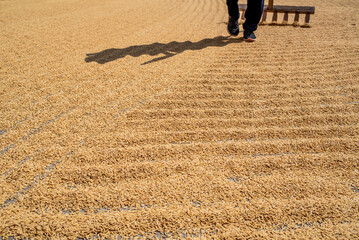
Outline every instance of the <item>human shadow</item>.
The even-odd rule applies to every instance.
[[[222,47],[232,43],[238,43],[243,42],[243,38],[234,38],[222,36],[220,36],[213,38],[208,38],[195,42],[188,41],[182,42],[173,41],[169,43],[155,43],[144,45],[136,45],[120,49],[116,48],[110,48],[97,53],[89,53],[85,59],[86,62],[96,62],[100,64],[104,64],[115,60],[123,58],[127,56],[138,57],[144,55],[156,56],[162,54],[165,56],[160,56],[153,59],[145,62],[140,65],[143,65],[166,59],[172,57],[181,53],[188,50],[193,50],[191,51],[200,50],[209,47]]]

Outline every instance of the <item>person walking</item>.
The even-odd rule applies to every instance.
[[[264,0],[247,0],[247,9],[245,13],[245,21],[243,25],[244,32],[243,37],[245,41],[250,42],[255,41],[256,37],[253,31],[256,31],[263,12]],[[239,13],[238,0],[227,0],[228,11],[229,17],[227,28],[228,32],[233,36],[237,36],[239,33],[239,23],[238,25]]]

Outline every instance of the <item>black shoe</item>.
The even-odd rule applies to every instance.
[[[237,36],[239,33],[239,27],[238,20],[234,20],[233,18],[229,16],[228,25],[227,24],[227,29],[230,35],[235,36]]]
[[[256,40],[256,37],[253,31],[248,30],[244,30],[244,40],[247,42],[252,42]]]

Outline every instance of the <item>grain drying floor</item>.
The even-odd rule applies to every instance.
[[[253,44],[244,43],[240,38],[229,38],[225,30],[227,17],[225,1],[219,0],[85,0],[2,0],[0,4],[0,101],[0,236],[55,238],[138,236],[186,238],[291,238],[354,239],[359,237],[359,4],[358,0],[278,0],[276,4],[315,5],[317,12],[312,18],[312,28],[306,29],[289,26],[261,26],[257,32],[258,41]]]

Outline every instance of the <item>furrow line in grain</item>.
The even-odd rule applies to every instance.
[[[261,86],[246,84],[232,84],[232,81],[211,84],[206,79],[205,81],[190,85],[180,85],[183,87],[177,86],[173,87],[171,93],[175,95],[183,96],[187,93],[189,97],[197,93],[200,95],[209,95],[212,93],[218,95],[223,94],[227,94],[231,95],[236,94],[240,97],[248,96],[249,92],[253,98],[262,99],[272,99],[274,95],[275,98],[288,96],[303,97],[318,94],[318,96],[324,96],[328,95],[331,96],[336,95],[345,96],[346,94],[351,95],[357,93],[358,89],[356,86],[348,86],[345,84],[329,84],[319,88],[315,88],[297,83],[296,85],[283,84],[279,83],[266,86]],[[267,92],[262,90],[269,90]]]
[[[342,89],[336,86],[334,87],[329,87],[325,89],[317,89],[299,90],[287,89],[275,92],[261,92],[255,93],[251,92],[252,101],[267,101],[283,99],[295,98],[313,98],[336,97],[351,97],[355,98],[358,96],[354,94],[359,93],[359,88],[352,87],[349,89]],[[186,91],[182,89],[182,91],[178,88],[165,95],[160,96],[158,99],[179,100],[211,99],[227,99],[225,100],[234,99],[244,99],[248,95],[246,92],[232,91],[204,91],[192,89],[191,91]],[[231,86],[229,84],[223,86]],[[349,92],[351,94],[345,94]]]
[[[347,61],[348,59],[345,57],[349,54],[354,56],[359,53],[359,49],[353,48],[344,49],[341,47],[323,48],[318,50],[315,55],[309,50],[305,50],[297,48],[301,50],[295,50],[291,49],[286,51],[281,44],[277,45],[273,45],[272,48],[265,48],[264,44],[260,54],[254,53],[258,55],[255,61],[263,60],[263,64],[269,64],[272,62],[266,57],[270,56],[276,60],[280,60],[289,58],[295,60],[302,60],[302,65],[306,65],[304,61],[310,56],[310,59],[316,60],[320,59],[323,61],[327,60],[334,61],[339,61],[336,59],[341,58]],[[218,60],[226,60],[230,63],[230,54],[233,53],[233,49],[225,49],[218,54]],[[240,57],[249,56],[251,55],[249,50],[245,49]],[[233,63],[243,63],[242,60],[238,59],[232,59]],[[307,46],[305,42],[302,47]],[[250,50],[253,47],[248,46]],[[254,45],[253,48],[257,48]],[[355,59],[352,60],[356,61]]]
[[[192,85],[194,80],[217,80],[221,81],[228,80],[236,80],[247,84],[256,85],[260,83],[264,85],[271,85],[275,82],[280,82],[289,84],[292,83],[288,80],[296,80],[300,82],[300,84],[304,84],[304,82],[310,82],[306,85],[311,86],[315,83],[312,83],[313,80],[317,81],[321,81],[319,87],[324,86],[336,84],[341,83],[341,84],[350,83],[356,85],[355,78],[359,73],[359,72],[335,74],[328,74],[324,80],[322,75],[318,74],[311,74],[310,77],[302,78],[300,74],[298,74],[294,77],[289,77],[281,73],[277,73],[270,78],[265,79],[265,73],[255,73],[255,79],[253,73],[247,72],[249,73],[231,73],[233,74],[225,73],[209,73],[196,75],[192,74],[189,80],[184,80],[183,82],[187,81],[192,80]],[[303,73],[303,77],[307,74]]]
[[[220,169],[223,176],[230,177],[240,176],[244,177],[257,176],[263,173],[294,171],[305,170],[324,169],[329,167],[332,169],[346,169],[348,172],[355,171],[354,168],[358,166],[357,162],[353,161],[355,154],[325,153],[311,153],[307,154],[295,153],[280,153],[282,154],[262,155],[251,155],[219,156],[207,161],[205,168],[213,171]],[[110,164],[106,164],[99,162],[88,162],[78,166],[68,166],[64,165],[61,169],[61,173],[56,173],[62,181],[70,181],[72,178],[66,175],[71,173],[74,175],[79,172],[100,174],[103,172],[116,178],[123,178],[121,180],[141,178],[160,178],[163,174],[152,174],[152,171],[159,171],[160,167],[164,171],[171,169],[184,171],[181,165],[185,167],[194,164],[198,164],[197,156],[193,154],[192,162],[188,162],[187,159],[182,159],[180,155],[169,160],[156,159],[153,161]],[[76,185],[87,184],[86,180],[81,183],[77,182]],[[78,178],[84,179],[83,175],[78,174]],[[97,177],[91,177],[96,180],[102,176]],[[328,162],[322,161],[328,157]],[[227,165],[231,165],[231,168],[227,169]]]
[[[224,139],[214,142],[193,142],[165,144],[149,145],[144,144],[140,146],[123,148],[119,147],[111,148],[106,149],[106,158],[104,158],[104,151],[100,151],[93,147],[84,147],[80,150],[84,156],[91,156],[92,161],[100,161],[101,158],[104,163],[128,162],[145,161],[153,159],[170,159],[175,156],[180,155],[184,158],[191,158],[192,154],[201,153],[202,156],[208,156],[226,154],[255,154],[259,155],[264,154],[274,154],[286,152],[301,152],[305,153],[312,152],[336,152],[357,154],[359,149],[359,144],[355,141],[357,137],[351,137],[339,138],[335,137],[331,138],[326,137],[322,137],[317,139],[305,139],[265,140],[257,140],[253,141],[249,140],[233,141],[230,139]],[[92,145],[89,141],[88,146]]]
[[[181,170],[176,170],[172,173],[167,171],[164,175],[168,178],[168,182],[163,181],[156,184],[159,180],[150,178],[146,179],[141,178],[125,180],[115,178],[105,179],[106,177],[97,180],[91,176],[96,177],[96,173],[89,173],[87,185],[82,177],[76,178],[79,175],[75,173],[70,177],[75,181],[71,182],[64,180],[59,176],[60,184],[53,183],[49,183],[47,194],[36,191],[38,198],[34,196],[34,202],[39,206],[45,202],[49,209],[60,210],[66,209],[73,210],[82,209],[89,212],[103,208],[116,209],[120,206],[125,207],[134,207],[142,204],[147,206],[156,205],[156,198],[151,197],[155,192],[157,197],[160,197],[167,206],[172,205],[178,206],[179,202],[189,202],[190,204],[194,201],[208,207],[216,202],[228,201],[233,204],[237,203],[239,206],[248,201],[262,201],[265,199],[280,202],[277,198],[290,200],[307,198],[322,199],[330,198],[339,199],[344,195],[351,191],[346,181],[340,181],[340,175],[331,179],[323,173],[317,175],[305,173],[303,176],[303,171],[289,171],[287,175],[280,173],[260,174],[247,177],[245,176],[237,182],[232,181],[222,176],[210,175],[216,171],[204,171],[194,170],[192,166],[185,165],[182,170],[188,170],[188,174],[184,174]],[[183,181],[183,188],[179,189],[174,185],[173,179],[177,177]],[[98,186],[102,193],[100,196],[94,185]],[[197,174],[203,174],[202,178],[192,176]],[[74,189],[65,186],[67,182],[71,186],[75,186]],[[339,180],[338,185],[328,184]],[[169,195],[167,189],[177,194]],[[350,203],[347,198],[343,198],[346,204]],[[213,194],[220,190],[224,193],[218,194]],[[140,194],[138,193],[139,186],[142,186]],[[353,205],[353,207],[359,204],[357,200]],[[106,187],[106,181],[110,182],[108,187]],[[25,206],[32,203],[24,202]],[[186,181],[185,179],[191,177],[191,180]],[[293,196],[293,190],[297,191]],[[217,180],[212,180],[215,176]],[[83,181],[86,185],[82,185]]]
[[[286,114],[275,116],[278,112],[278,108],[258,109],[253,109],[252,113],[248,113],[248,110],[240,109],[215,108],[197,109],[175,108],[177,109],[159,109],[156,111],[148,109],[144,110],[137,109],[130,113],[126,114],[126,121],[122,124],[131,123],[138,124],[150,121],[159,121],[174,120],[178,119],[179,122],[188,120],[188,121],[204,119],[223,121],[229,120],[234,121],[251,121],[266,122],[279,120],[280,121],[286,119],[289,121],[293,120],[298,121],[301,119],[305,120],[308,119],[315,119],[320,121],[320,118],[328,117],[330,119],[334,118],[337,119],[344,119],[353,118],[357,114],[355,108],[354,109],[348,108],[344,109],[343,114],[336,110],[342,109],[341,104],[337,104],[331,112],[327,112],[328,106],[320,106],[311,109],[312,111],[303,112],[294,110],[290,107],[283,110],[290,110],[281,112]],[[258,111],[260,115],[272,115],[262,119],[258,115]],[[291,119],[287,119],[288,115],[290,115]],[[350,109],[355,111],[345,111]],[[267,110],[277,110],[272,112]],[[355,105],[354,104],[346,104],[348,105]]]
[[[234,102],[244,104],[242,105],[261,106],[276,106],[281,103],[284,108],[287,105],[300,102],[301,106],[305,106],[310,103],[315,104],[321,103],[327,105],[339,103],[345,103],[359,101],[358,95],[354,94],[329,94],[329,96],[313,95],[313,96],[303,93],[302,94],[306,96],[299,96],[297,95],[285,97],[286,96],[276,96],[272,98],[258,98],[256,95],[243,92],[240,96],[231,96],[231,92],[224,92],[217,95],[204,94],[202,95],[198,94],[186,95],[173,95],[163,96],[156,99],[153,103],[155,105],[162,101],[166,104],[171,105],[185,104],[191,101],[196,101],[198,105],[204,104],[220,102],[224,103],[225,107],[227,102],[230,103]],[[250,100],[245,100],[249,95],[253,98]]]
[[[219,141],[226,138],[232,141],[237,141],[246,140],[253,141],[267,139],[265,140],[294,139],[311,139],[334,136],[343,138],[348,137],[354,137],[359,135],[359,125],[347,126],[333,126],[329,127],[325,126],[312,127],[308,128],[294,128],[288,129],[279,127],[273,128],[235,128],[219,125],[218,126],[219,130],[212,131],[210,130],[197,129],[180,131],[168,131],[138,132],[115,134],[110,137],[99,135],[98,138],[92,139],[92,144],[106,143],[107,147],[130,147],[139,146],[145,144],[163,144],[172,143],[177,144],[182,142]]]
[[[216,87],[221,92],[226,91],[226,89],[239,90],[249,88],[255,91],[256,89],[263,94],[271,94],[272,91],[278,92],[299,91],[312,91],[325,90],[328,88],[333,88],[339,90],[351,89],[356,90],[358,89],[357,85],[352,79],[339,81],[337,80],[329,80],[324,83],[321,81],[324,79],[316,78],[311,78],[308,82],[297,79],[290,79],[286,80],[282,78],[275,77],[272,79],[266,81],[261,79],[252,80],[247,76],[242,76],[241,80],[236,77],[232,79],[228,77],[224,77],[213,75],[207,75],[209,76],[194,78],[189,78],[188,80],[184,80],[172,87],[173,92],[186,92],[190,93],[194,91],[199,92],[205,91],[210,92],[216,91],[216,89],[207,89],[211,87]],[[264,89],[269,89],[268,93],[261,90]],[[313,89],[315,83],[317,87]]]
[[[318,98],[314,99],[310,98],[302,99],[297,98],[290,101],[280,100],[275,101],[273,100],[266,101],[266,100],[253,101],[225,99],[224,101],[223,99],[215,100],[199,99],[195,102],[182,101],[180,100],[156,102],[155,100],[152,104],[147,104],[143,110],[158,108],[160,110],[170,110],[175,108],[178,109],[189,109],[208,108],[212,109],[221,108],[225,108],[242,109],[246,107],[251,109],[249,111],[267,111],[271,109],[277,110],[277,108],[282,106],[283,108],[278,111],[281,112],[286,112],[286,110],[297,109],[297,111],[308,111],[308,109],[317,108],[337,108],[338,105],[344,106],[345,109],[352,109],[355,113],[358,109],[357,109],[359,102],[354,96],[353,98],[347,97],[336,97],[332,98],[327,97],[323,98]]]
[[[256,117],[256,118],[264,116],[281,116],[306,115],[309,113],[316,111],[317,114],[328,113],[326,114],[345,113],[359,113],[358,102],[350,102],[335,104],[335,103],[327,105],[325,104],[309,104],[305,106],[301,106],[299,102],[294,102],[292,106],[289,105],[281,107],[279,106],[256,106],[250,103],[244,105],[237,102],[231,101],[226,102],[222,102],[217,104],[212,102],[200,104],[198,103],[185,103],[187,102],[176,104],[157,104],[159,105],[151,104],[153,105],[147,104],[145,108],[140,111],[134,112],[140,115],[140,116],[134,116],[134,113],[131,113],[130,116],[135,117],[141,117],[141,112],[142,113],[164,111],[165,114],[170,115],[172,111],[176,111],[181,110],[190,112],[195,110],[198,111],[204,108],[209,111],[221,110],[224,107],[230,107],[234,112],[235,110],[238,116],[247,117]],[[154,106],[157,107],[157,111],[152,110]],[[249,109],[244,109],[243,107],[247,107]]]
[[[178,117],[174,114],[165,118],[161,118],[157,116],[147,117],[140,120],[136,119],[131,119],[114,124],[114,128],[124,131],[127,129],[131,129],[131,131],[151,131],[156,128],[159,131],[189,131],[192,129],[211,129],[218,125],[230,128],[246,128],[271,127],[276,127],[281,126],[290,128],[312,126],[343,126],[347,125],[352,126],[357,126],[359,121],[355,118],[358,114],[317,114],[319,113],[295,116],[291,116],[290,121],[286,116],[276,117],[269,117],[260,119],[256,119],[251,117],[245,118],[235,115],[232,111],[228,110],[228,112],[214,112],[201,115],[196,112],[190,113],[186,116],[187,112],[179,113]]]

